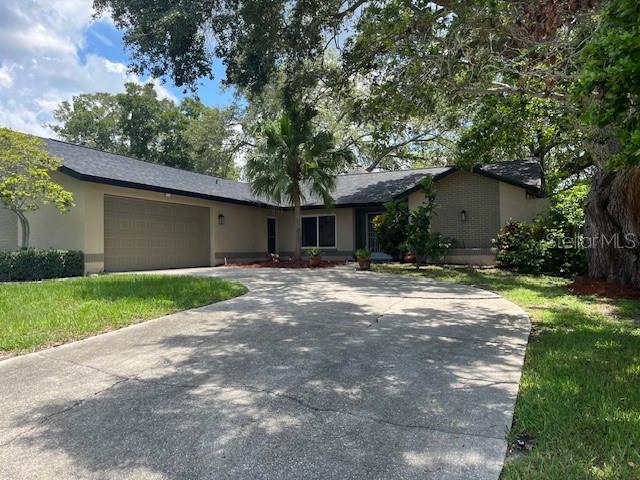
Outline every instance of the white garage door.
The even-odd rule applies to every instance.
[[[210,231],[209,208],[112,196],[104,196],[105,271],[124,271],[205,266],[210,265]]]

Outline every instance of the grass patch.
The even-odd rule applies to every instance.
[[[204,278],[152,275],[106,275],[101,276],[27,283],[0,285],[0,354],[23,353],[89,336],[174,312],[233,298],[246,292],[245,287],[215,278]]]
[[[376,265],[376,271],[410,275],[418,275],[446,281],[463,283],[494,291],[524,308],[533,319],[533,331],[527,351],[510,441],[526,436],[534,438],[535,446],[529,453],[507,462],[501,476],[502,480],[549,479],[575,480],[580,479],[640,480],[640,300],[610,300],[594,297],[575,297],[566,290],[567,280],[546,276],[519,275],[495,269],[450,268],[432,266],[426,267],[417,272],[414,267],[391,265]]]

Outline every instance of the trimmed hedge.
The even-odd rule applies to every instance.
[[[46,279],[80,276],[84,275],[84,254],[79,251],[58,250],[50,249],[45,250],[30,248],[17,251],[0,252],[0,281],[30,281]]]

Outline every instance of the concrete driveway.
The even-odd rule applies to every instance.
[[[520,308],[488,291],[408,277],[356,272],[347,268],[306,271],[220,268],[176,272],[227,277],[250,286],[249,294],[226,302],[176,314],[50,350],[0,362],[0,477],[12,479],[94,478],[99,479],[347,479],[497,479],[502,466],[530,326],[528,318]]]

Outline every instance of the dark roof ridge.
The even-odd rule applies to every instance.
[[[438,169],[455,168],[459,168],[454,165],[444,165],[442,166],[438,166],[417,168],[413,168],[392,170],[385,170],[369,172],[367,171],[363,172],[359,172],[345,173],[339,174],[339,176],[354,176],[361,175],[378,174],[398,172],[408,172],[430,170]]]

